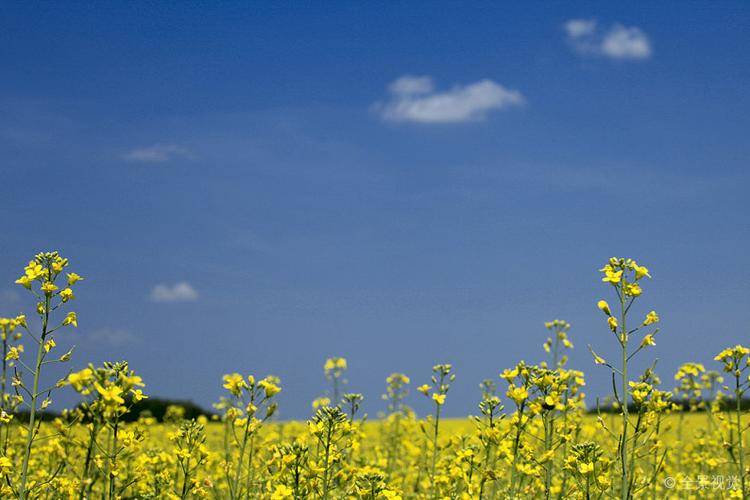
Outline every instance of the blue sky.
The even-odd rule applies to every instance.
[[[475,411],[479,382],[519,360],[539,361],[546,334],[542,322],[559,317],[572,322],[572,366],[587,371],[591,396],[608,391],[607,374],[593,365],[586,343],[605,355],[615,348],[594,302],[610,293],[595,272],[610,255],[633,256],[653,271],[638,311],[658,310],[664,328],[639,367],[658,356],[658,370],[667,383],[681,361],[706,362],[725,345],[748,341],[748,171],[750,116],[750,8],[744,3],[497,3],[273,3],[182,3],[6,4],[0,12],[0,222],[0,315],[31,311],[31,302],[12,282],[25,262],[39,250],[60,249],[86,279],[76,295],[81,328],[68,339],[78,345],[72,367],[124,357],[146,379],[149,394],[193,399],[206,406],[220,396],[220,376],[230,371],[282,377],[282,416],[306,417],[310,401],[325,390],[321,363],[332,354],[349,358],[349,389],[365,393],[367,412],[377,413],[385,377],[394,370],[409,374],[415,386],[428,380],[433,363],[452,362],[458,375],[445,412],[459,416]],[[412,393],[410,403],[423,411],[422,395]]]

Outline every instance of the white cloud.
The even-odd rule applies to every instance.
[[[387,121],[405,121],[421,123],[457,123],[483,120],[489,112],[523,104],[524,99],[521,93],[515,90],[510,90],[491,80],[486,79],[466,85],[458,85],[447,91],[435,91],[434,84],[430,76],[414,76],[406,75],[390,83],[389,90],[391,96],[388,101],[376,103],[373,108]]]
[[[405,75],[392,82],[389,86],[389,91],[394,94],[399,95],[413,95],[429,93],[433,91],[434,85],[430,76],[417,76]]]
[[[639,27],[626,27],[617,23],[607,30],[599,29],[595,20],[573,19],[564,23],[564,29],[567,35],[567,40],[578,53],[588,55],[595,55],[624,60],[628,59],[633,60],[649,58],[652,54],[651,42],[646,34]]]
[[[603,53],[612,58],[625,59],[642,59],[650,57],[652,52],[650,41],[643,31],[636,27],[625,27],[620,25],[616,25],[605,35],[601,46]]]
[[[124,159],[130,161],[148,163],[161,163],[180,158],[189,159],[193,156],[187,149],[175,144],[156,144],[148,147],[136,148],[122,155]]]
[[[565,23],[564,27],[569,37],[575,39],[590,35],[591,35],[595,32],[597,24],[595,20],[573,19]]]
[[[152,289],[150,297],[153,302],[185,302],[198,300],[198,293],[188,282],[179,282],[172,286],[165,284],[158,284]]]
[[[87,340],[97,343],[108,344],[114,346],[120,346],[137,343],[141,340],[128,330],[108,328],[106,327],[89,332],[86,336]]]

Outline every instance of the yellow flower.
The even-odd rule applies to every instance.
[[[741,369],[740,361],[750,353],[750,349],[747,348],[741,345],[737,345],[733,347],[725,349],[717,355],[715,356],[714,360],[724,362],[724,370],[727,372],[733,371]]]
[[[18,360],[20,357],[20,353],[24,353],[24,349],[23,345],[17,345],[19,346],[14,346],[9,349],[6,355],[5,360]]]
[[[241,375],[237,373],[232,374],[224,375],[223,380],[224,382],[223,387],[228,390],[234,395],[239,397],[243,389],[247,387],[246,383],[244,379]]]
[[[65,288],[59,294],[63,302],[67,302],[70,300],[75,299],[75,297],[71,288]]]
[[[335,357],[327,359],[324,365],[324,371],[328,374],[334,372],[342,371],[347,369],[347,362],[345,358],[341,357]]]
[[[639,297],[642,293],[642,289],[639,284],[635,283],[627,283],[623,286],[623,290],[625,294],[633,297]]]
[[[23,286],[28,289],[31,289],[31,284],[33,280],[31,279],[26,275],[19,277],[14,283],[19,284]]]
[[[3,475],[7,474],[13,470],[13,463],[8,457],[4,456],[0,457],[0,474],[4,474]]]
[[[270,398],[277,394],[281,391],[280,387],[267,378],[260,381],[258,385],[264,389],[265,395],[266,398]]]
[[[108,387],[102,387],[99,383],[95,383],[94,386],[97,391],[108,406],[115,406],[119,404],[124,404],[124,399],[121,397],[122,389],[116,385],[112,385]]]
[[[642,325],[647,326],[652,324],[657,323],[661,320],[660,319],[658,315],[655,311],[650,311],[647,315]]]
[[[81,391],[83,387],[89,383],[92,379],[93,375],[93,371],[89,368],[85,368],[79,372],[75,372],[68,375],[67,382],[77,391]]]
[[[444,394],[439,394],[435,393],[432,396],[433,401],[434,401],[439,405],[443,405],[447,396]]]
[[[608,303],[604,300],[599,300],[597,304],[597,307],[608,316],[611,316],[611,311]]]
[[[648,270],[649,269],[644,266],[639,266],[634,260],[632,263],[632,268],[635,272],[636,281],[644,277],[652,278],[651,277]]]
[[[705,372],[705,368],[703,364],[697,363],[688,362],[680,366],[675,376],[675,380],[680,380],[688,375],[691,375],[697,378],[700,374]]]
[[[48,281],[43,283],[41,287],[41,289],[46,295],[50,295],[57,290],[58,290],[58,287],[53,283]]]
[[[45,342],[43,347],[44,347],[45,352],[47,352],[47,353],[56,346],[55,340],[51,338]]]
[[[425,384],[421,385],[422,386],[417,387],[417,391],[427,396],[431,388],[429,385]]]
[[[580,473],[586,475],[592,473],[594,469],[594,464],[589,462],[585,462],[578,465],[578,469]]]
[[[513,400],[517,405],[519,405],[528,398],[528,392],[525,387],[516,387],[511,385],[506,393],[506,396]]]
[[[644,382],[638,382],[630,381],[629,385],[631,389],[631,393],[633,400],[636,404],[640,404],[646,399],[653,389],[650,385]]]
[[[321,397],[315,399],[312,404],[313,409],[317,410],[319,408],[323,407],[330,406],[331,401],[330,398],[325,397]]]
[[[616,332],[618,326],[618,322],[616,318],[611,316],[610,316],[607,321],[610,329],[612,330],[610,331]]]
[[[66,316],[63,321],[63,325],[72,325],[77,328],[78,324],[77,319],[77,314],[74,312],[69,312]]]
[[[137,375],[131,375],[129,376],[121,376],[120,383],[127,388],[131,387],[140,386],[145,386],[141,377]]]
[[[614,271],[610,269],[605,269],[605,275],[602,279],[603,282],[608,282],[614,285],[618,284],[621,280],[623,272],[622,270],[618,271]]]
[[[595,364],[599,365],[603,365],[607,364],[606,360],[595,353],[591,348],[589,345],[589,349],[594,359]]]
[[[654,346],[656,345],[653,337],[653,334],[649,334],[645,336],[644,337],[640,346],[643,347],[650,346]]]
[[[293,498],[294,492],[291,488],[285,485],[279,483],[275,488],[271,495],[271,500],[283,500]]]
[[[84,280],[84,278],[75,273],[68,273],[67,276],[67,281],[69,286],[71,286],[77,282],[80,281]]]
[[[144,394],[143,393],[141,389],[132,389],[131,391],[132,397],[134,402],[138,402],[149,397]]]
[[[32,281],[48,274],[46,270],[42,265],[35,261],[30,261],[28,265],[24,268],[25,276],[31,281]]]

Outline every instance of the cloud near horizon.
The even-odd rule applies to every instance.
[[[446,91],[436,91],[432,77],[405,75],[392,82],[388,88],[391,97],[386,101],[375,103],[372,108],[386,121],[423,123],[423,124],[442,123],[460,123],[484,120],[489,112],[501,110],[509,107],[522,105],[525,101],[523,96],[519,91],[509,89],[489,79],[485,79],[466,85],[457,85]]]
[[[123,159],[134,162],[149,163],[161,163],[180,158],[185,159],[189,159],[193,157],[192,153],[184,147],[174,144],[154,144],[153,146],[132,149],[123,155]]]
[[[653,53],[650,40],[646,34],[638,27],[627,27],[620,24],[615,24],[607,30],[600,29],[596,20],[592,19],[570,19],[564,25],[567,39],[576,52],[583,55],[591,55],[607,57],[612,59],[627,60],[640,60],[650,58]]]
[[[172,286],[165,284],[159,284],[155,285],[151,292],[150,297],[153,302],[162,303],[185,302],[195,301],[198,297],[198,293],[193,286],[186,282],[179,282]]]
[[[141,340],[129,330],[105,327],[89,332],[85,337],[92,342],[110,345],[116,347],[138,343]]]

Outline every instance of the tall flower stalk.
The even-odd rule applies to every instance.
[[[403,402],[409,392],[407,387],[410,382],[409,376],[399,373],[392,373],[386,380],[386,393],[382,396],[387,402],[387,408],[388,414],[386,418],[387,436],[387,442],[386,475],[389,478],[393,470],[395,462],[400,454],[401,447],[400,443],[401,437],[401,421],[408,409]]]
[[[569,389],[567,385],[562,385],[561,401],[552,403],[553,407],[544,413],[544,447],[547,460],[545,464],[545,498],[549,499],[551,495],[551,490],[555,464],[555,458],[553,438],[555,434],[555,421],[558,413],[553,406],[558,405],[563,415],[563,432],[567,432],[568,403]],[[551,356],[551,370],[566,381],[572,375],[563,370],[569,357],[562,353],[562,349],[572,349],[573,345],[570,341],[567,334],[571,326],[567,321],[557,319],[545,323],[545,327],[553,334],[547,339],[543,346],[545,351]],[[567,439],[562,439],[563,456],[567,455]],[[561,488],[561,493],[565,488],[564,482]]]
[[[628,330],[628,317],[634,302],[642,295],[641,279],[651,277],[648,269],[637,264],[636,260],[612,257],[600,271],[603,273],[602,282],[610,284],[615,292],[619,306],[615,315],[606,300],[600,300],[597,305],[607,318],[607,326],[615,337],[620,347],[620,367],[616,368],[592,351],[595,363],[608,366],[613,371],[613,383],[615,375],[620,376],[620,395],[615,391],[615,399],[621,409],[622,420],[618,446],[621,469],[620,486],[620,495],[622,500],[627,500],[632,497],[631,487],[633,483],[634,463],[629,453],[635,453],[629,449],[629,400],[630,382],[628,376],[628,363],[639,351],[654,344],[654,337],[658,331],[657,329],[643,335],[640,345],[631,352],[631,338],[645,328],[658,322],[660,317],[652,310],[638,327]]]
[[[24,382],[18,368],[14,368],[15,385],[29,398],[28,402],[24,400],[29,410],[20,481],[18,487],[18,497],[23,500],[29,496],[28,481],[30,460],[35,440],[39,430],[38,414],[50,405],[52,388],[40,389],[42,365],[52,363],[69,361],[70,351],[55,359],[46,359],[56,346],[54,333],[62,328],[70,325],[77,327],[78,318],[75,312],[70,312],[57,324],[53,324],[53,313],[75,298],[72,286],[82,279],[77,273],[67,273],[67,279],[59,279],[68,264],[68,259],[63,258],[56,252],[39,253],[24,269],[24,273],[16,282],[34,295],[37,300],[36,312],[40,319],[41,327],[38,336],[33,333],[25,320],[20,324],[37,346],[33,369],[21,360],[20,355],[23,351],[23,344],[10,348],[4,357],[6,361],[17,360],[22,367],[34,377],[31,388]],[[64,281],[63,289],[59,286]]]
[[[430,486],[433,498],[438,498],[438,491],[436,483],[436,466],[440,450],[439,443],[439,431],[441,411],[451,384],[455,379],[455,374],[452,373],[452,364],[439,364],[432,367],[433,374],[431,378],[432,386],[426,384],[419,387],[418,391],[431,398],[435,405],[434,414],[432,421],[432,425],[429,433],[431,441],[430,477]]]
[[[251,375],[244,377],[237,372],[223,376],[223,386],[231,396],[222,399],[215,407],[224,411],[225,476],[230,498],[234,499],[252,497],[254,493],[254,477],[255,439],[260,429],[277,411],[277,403],[273,400],[281,390],[279,377],[268,376],[258,381]],[[237,449],[237,456],[233,455],[231,446]]]
[[[341,357],[332,357],[327,359],[324,365],[324,372],[326,377],[331,383],[331,389],[332,405],[340,405],[341,401],[341,389],[347,382],[344,376],[347,369],[347,362],[345,358]]]
[[[713,358],[722,363],[724,371],[730,374],[734,380],[735,413],[734,420],[730,426],[731,431],[728,438],[726,447],[731,459],[735,466],[740,482],[742,498],[747,498],[748,494],[746,482],[747,473],[745,468],[744,433],[742,418],[742,398],[750,386],[750,382],[746,373],[750,363],[750,349],[741,345],[725,349]]]

